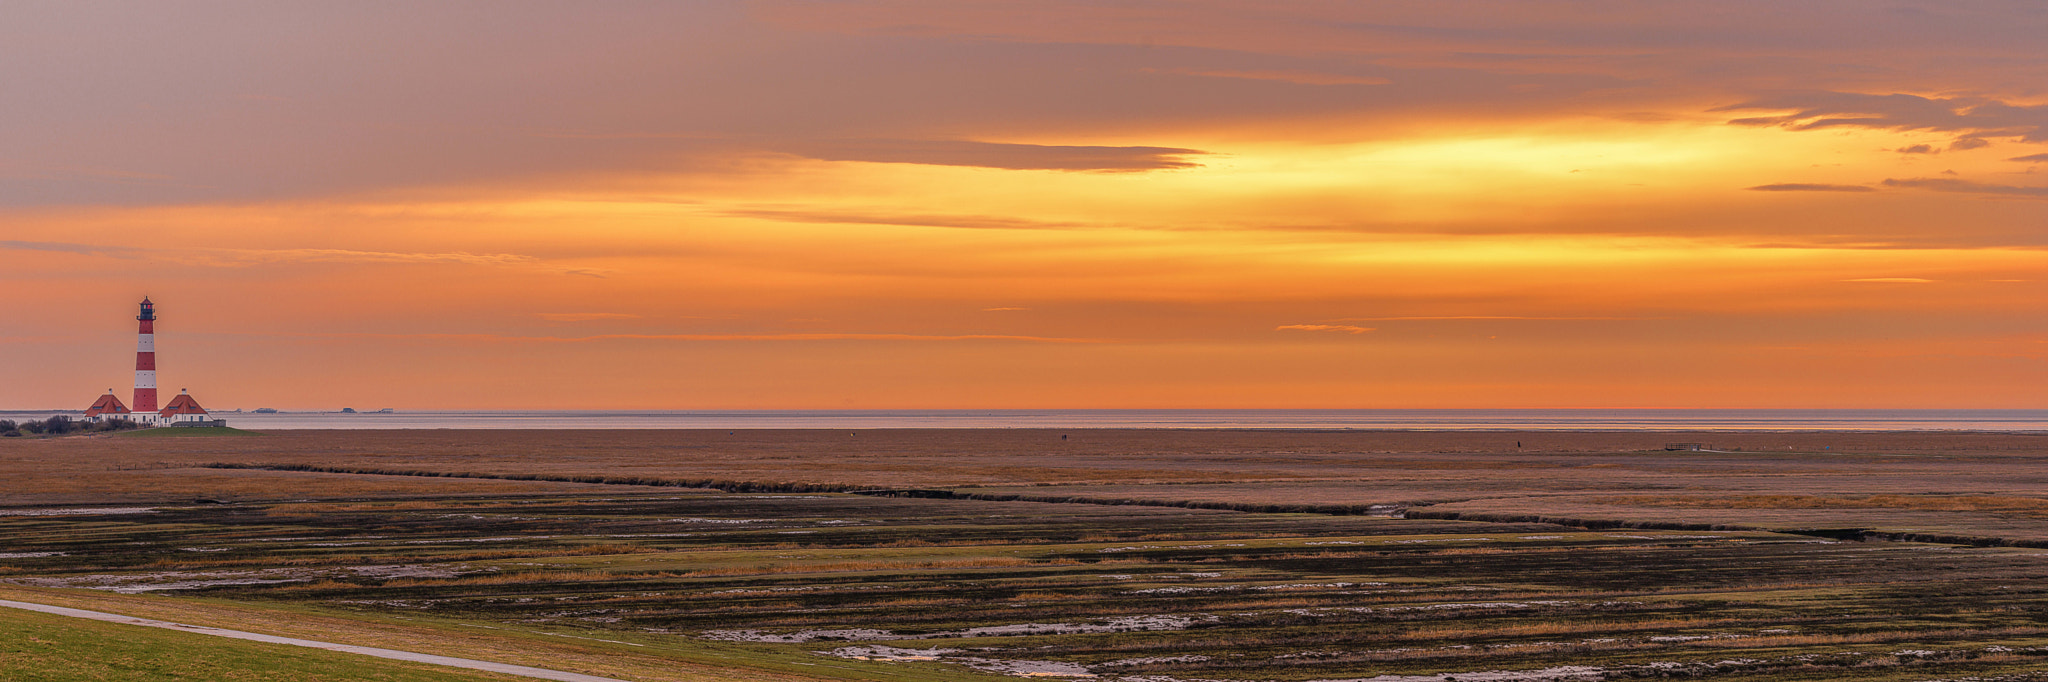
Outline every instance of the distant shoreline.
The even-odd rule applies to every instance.
[[[1126,429],[1369,432],[1607,432],[1785,433],[1816,432],[1948,432],[2025,433],[2048,432],[2048,410],[1710,409],[1639,409],[1161,410],[584,410],[339,412],[335,411],[215,412],[233,426],[253,430],[572,430],[1031,429],[1087,430]],[[79,411],[0,411],[0,419],[38,418]]]

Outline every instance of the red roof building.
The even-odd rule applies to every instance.
[[[159,413],[159,417],[165,421],[204,420],[208,412],[202,407],[185,391],[181,390],[180,394],[174,397]]]
[[[107,394],[101,396],[85,413],[86,418],[98,418],[104,416],[125,416],[131,412],[110,389]]]

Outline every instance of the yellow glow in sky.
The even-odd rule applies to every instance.
[[[888,2],[604,8],[498,7],[489,23],[458,6],[422,10],[406,33],[392,30],[369,8],[288,2],[262,17],[141,8],[132,26],[57,9],[36,24],[68,41],[0,41],[0,59],[34,66],[0,78],[19,106],[1,113],[0,284],[17,306],[0,321],[0,350],[19,371],[0,385],[0,408],[76,407],[127,378],[133,302],[148,294],[160,304],[164,385],[191,385],[212,406],[460,408],[1500,407],[2038,407],[2043,400],[2048,260],[2039,228],[2048,208],[2048,62],[2038,50],[2042,17],[2018,10],[1994,27],[1934,5],[1917,21],[1779,7],[1769,27],[1682,5],[1496,5],[1490,13],[1402,6],[1198,3],[1142,17],[1098,5]],[[1865,49],[1888,38],[1919,55]],[[344,38],[364,60],[319,47]]]

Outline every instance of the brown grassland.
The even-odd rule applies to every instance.
[[[2048,435],[1979,433],[1506,433],[1045,430],[799,431],[290,431],[243,438],[142,438],[114,435],[0,441],[0,596],[287,635],[478,657],[634,679],[973,679],[1038,676],[1156,681],[1716,678],[1721,679],[2036,679],[2048,664]],[[0,652],[0,678],[35,667],[33,660]],[[1712,452],[1662,451],[1672,441],[1711,441]]]

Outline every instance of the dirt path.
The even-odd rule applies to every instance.
[[[486,661],[275,636],[134,617],[110,613],[6,600],[0,600],[0,607],[16,608],[50,614],[181,631],[244,640],[305,647],[391,659],[486,671],[565,682],[628,682],[617,678],[603,677]]]

